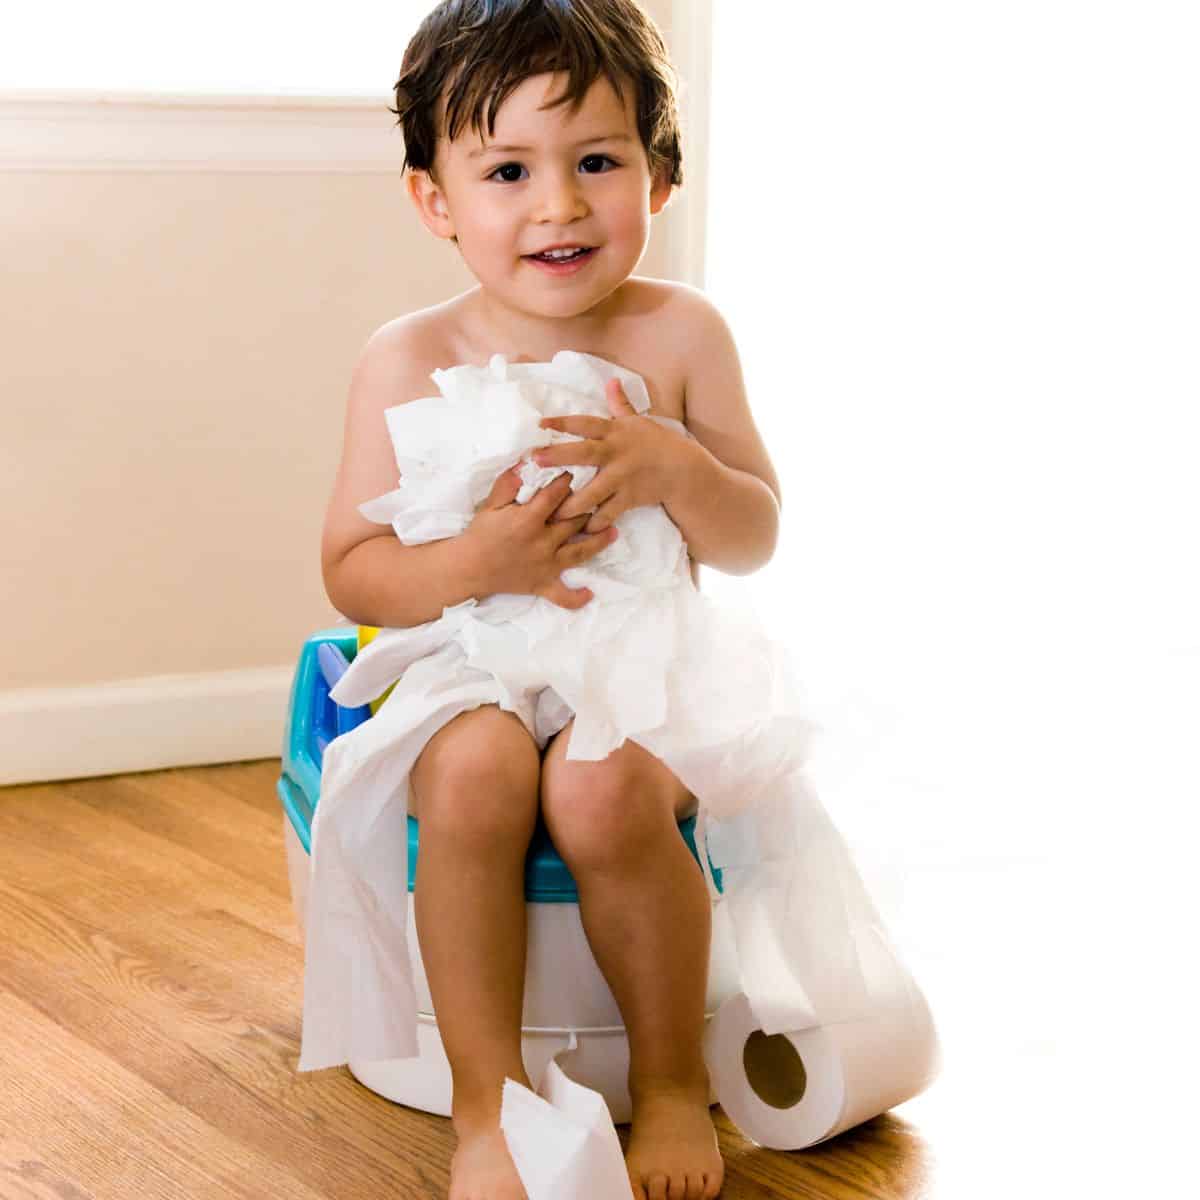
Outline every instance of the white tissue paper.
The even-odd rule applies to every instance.
[[[712,900],[728,906],[744,996],[765,1035],[867,1019],[892,993],[900,965],[848,850],[816,795],[805,768],[815,730],[787,652],[747,616],[719,606],[694,587],[683,537],[660,504],[632,509],[615,520],[621,536],[585,564],[562,572],[567,586],[591,588],[595,598],[579,610],[566,610],[538,596],[499,594],[445,608],[439,618],[414,628],[383,629],[357,656],[331,694],[340,705],[364,704],[396,685],[373,718],[328,745],[313,826],[300,1070],[417,1055],[416,1004],[406,939],[408,778],[414,761],[433,734],[460,712],[493,702],[519,716],[540,748],[574,716],[567,760],[601,760],[630,738],[663,761],[698,799],[695,840]],[[641,377],[595,356],[563,350],[548,363],[510,363],[496,354],[487,368],[465,365],[432,372],[440,394],[390,408],[385,415],[401,477],[398,489],[360,506],[369,519],[390,525],[406,545],[454,536],[465,529],[500,473],[520,462],[522,504],[566,468],[576,491],[593,477],[596,467],[539,468],[528,460],[534,448],[576,437],[537,426],[541,416],[583,414],[608,418],[605,381],[617,377],[634,409],[690,438],[682,423],[652,414]],[[723,871],[723,897],[709,871],[709,859]]]
[[[529,1200],[629,1200],[631,1187],[621,1146],[604,1098],[597,1092],[573,1082],[560,1066],[558,1057],[567,1057],[573,1045],[549,1061],[536,1093],[508,1078],[503,1087],[500,1127]]]

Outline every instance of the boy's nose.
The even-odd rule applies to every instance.
[[[551,174],[547,178],[539,194],[537,209],[537,218],[546,222],[563,224],[578,217],[587,215],[589,210],[575,176]]]

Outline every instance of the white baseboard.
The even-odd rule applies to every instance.
[[[0,691],[0,785],[34,782],[279,757],[294,666],[165,676],[78,687]]]

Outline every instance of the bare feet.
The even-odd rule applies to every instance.
[[[631,1135],[626,1154],[626,1163],[635,1200],[712,1200],[719,1195],[724,1175],[724,1168],[708,1106],[708,1086],[706,1080],[702,1087],[660,1086],[635,1094]]]
[[[527,1194],[523,1187],[497,1120],[495,1128],[481,1126],[458,1133],[458,1145],[452,1159],[448,1200],[527,1200]]]
[[[499,1124],[502,1104],[502,1083],[476,1092],[456,1091],[452,1105],[452,1119],[458,1143],[452,1159],[448,1200],[528,1200]],[[528,1077],[523,1070],[507,1076],[533,1090]]]

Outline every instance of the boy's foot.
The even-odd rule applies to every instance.
[[[458,1145],[452,1159],[448,1200],[527,1200],[527,1195],[507,1147],[506,1141],[497,1121],[495,1127],[483,1124],[458,1130]]]
[[[724,1167],[708,1105],[708,1083],[700,1087],[662,1086],[644,1090],[634,1096],[632,1129],[626,1155],[626,1164],[635,1200],[712,1200],[719,1195],[724,1175]]]

